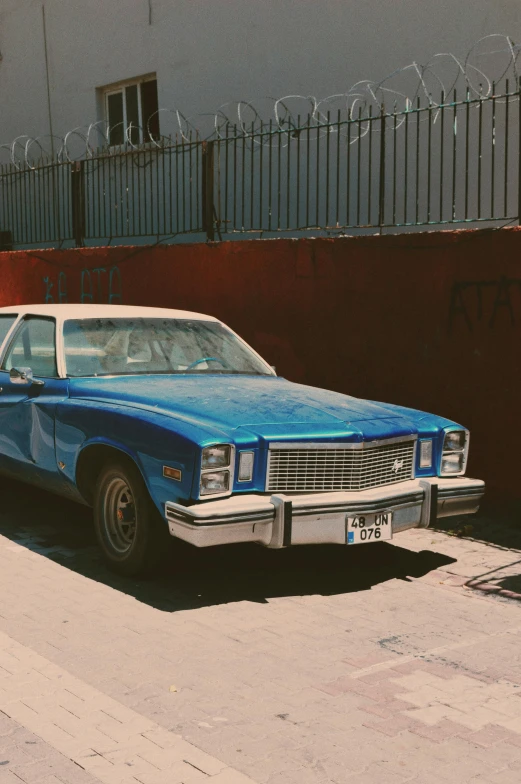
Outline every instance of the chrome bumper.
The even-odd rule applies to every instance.
[[[186,507],[173,502],[167,502],[165,508],[170,534],[200,547],[243,542],[255,542],[274,549],[298,544],[346,543],[346,517],[388,511],[393,513],[393,534],[415,527],[428,527],[439,517],[476,513],[484,493],[484,481],[459,477],[453,479],[433,477],[408,481],[393,485],[356,492],[337,492],[297,495],[239,495]]]

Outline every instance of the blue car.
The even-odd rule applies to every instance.
[[[428,527],[436,518],[476,512],[484,492],[484,482],[464,477],[470,440],[468,430],[441,417],[397,406],[367,401],[285,380],[236,334],[216,318],[184,311],[123,306],[71,305],[41,305],[0,308],[0,473],[92,506],[97,537],[106,561],[122,574],[133,575],[154,569],[172,536],[200,547],[250,541],[275,549],[301,544],[337,543],[342,546],[387,541],[400,532],[415,527]]]

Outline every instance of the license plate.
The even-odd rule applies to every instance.
[[[392,538],[392,512],[385,512],[378,514],[373,514],[362,516],[346,517],[346,545],[389,540]]]

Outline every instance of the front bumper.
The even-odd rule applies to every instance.
[[[429,527],[437,517],[476,513],[484,493],[484,481],[461,477],[449,478],[434,477],[408,481],[393,485],[355,492],[336,492],[299,495],[239,495],[187,507],[173,502],[165,503],[166,517],[171,534],[200,547],[243,542],[255,542],[273,548],[279,548],[299,544],[346,543],[346,517],[389,511],[393,513],[392,524],[393,534],[415,527]]]

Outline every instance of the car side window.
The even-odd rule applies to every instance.
[[[9,331],[16,320],[17,316],[16,314],[6,314],[4,315],[0,315],[0,346],[2,345]]]
[[[2,366],[4,370],[10,371],[14,367],[29,367],[33,371],[33,375],[39,377],[57,377],[56,352],[56,328],[54,320],[35,317],[26,319],[16,334],[8,350]]]

